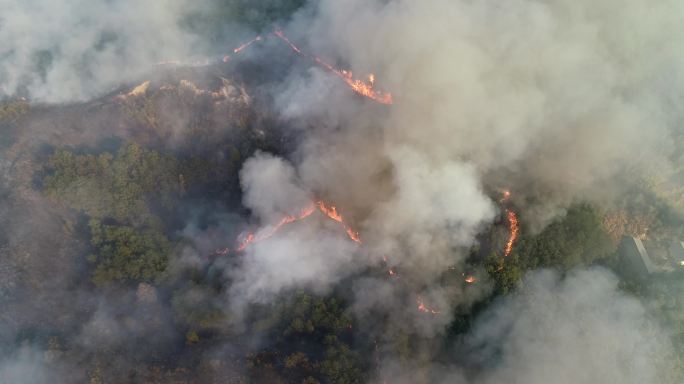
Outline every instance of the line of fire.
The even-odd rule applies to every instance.
[[[339,212],[337,206],[318,200],[301,209],[297,214],[284,216],[274,224],[268,225],[252,232],[244,232],[236,242],[236,246],[233,248],[235,253],[242,253],[249,247],[273,237],[287,225],[302,221],[312,216],[315,212],[319,212],[322,216],[339,224],[348,239],[360,246],[363,244],[359,232],[350,225]],[[516,213],[510,208],[503,208],[507,222],[509,233],[505,246],[501,253],[504,258],[509,256],[515,244],[519,234],[519,225]],[[382,255],[382,268],[386,269],[388,278],[393,279],[399,278],[398,267],[391,265],[391,259],[386,255]],[[416,296],[417,310],[426,314],[439,315],[441,311],[428,305],[421,297]],[[467,284],[474,284],[478,281],[474,275],[463,273],[462,280]],[[231,253],[231,247],[215,250],[214,255],[226,256]],[[510,200],[511,194],[509,190],[504,190],[502,199],[498,201],[504,205]]]

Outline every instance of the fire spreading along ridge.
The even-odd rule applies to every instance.
[[[317,209],[323,214],[329,218],[339,223],[343,226],[348,237],[355,242],[361,244],[360,235],[348,225],[337,211],[335,206],[326,204],[322,201],[317,201],[302,209],[298,215],[289,215],[284,217],[276,224],[266,228],[256,233],[248,233],[235,249],[239,252],[243,251],[252,244],[268,239],[274,235],[284,226],[291,223],[305,219],[313,214]]]
[[[276,30],[271,34],[282,41],[297,54],[303,57],[310,59],[317,64],[340,78],[355,92],[363,96],[373,100],[379,103],[388,105],[393,104],[393,97],[391,93],[383,92],[374,89],[375,81],[375,74],[369,74],[367,81],[354,78],[352,71],[342,70],[338,69],[316,56],[306,54],[287,37],[282,30]],[[256,42],[264,40],[260,35],[241,45],[233,50],[234,54],[238,54]],[[231,58],[227,54],[223,59],[225,63]]]

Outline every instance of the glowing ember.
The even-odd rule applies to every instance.
[[[353,241],[357,243],[361,243],[361,241],[358,233],[353,230],[352,228],[348,227],[346,228],[346,232],[349,238]]]
[[[469,284],[473,284],[473,283],[477,282],[477,280],[474,276],[470,275],[465,277],[465,282]]]
[[[243,44],[237,48],[236,48],[232,51],[237,54],[238,53],[239,53],[254,43],[262,40],[262,38],[261,36],[257,36],[257,37]]]
[[[422,297],[417,297],[418,310],[421,312],[433,314],[438,314],[441,312],[439,311],[431,308],[425,305],[425,304],[421,298]]]
[[[518,220],[517,215],[512,211],[507,209],[506,211],[509,223],[510,229],[510,235],[504,251],[504,256],[508,256],[511,252],[515,242],[517,240],[519,231]]]
[[[274,34],[290,46],[291,49],[300,54],[303,54],[301,50],[288,39],[281,30],[278,30],[274,31]]]

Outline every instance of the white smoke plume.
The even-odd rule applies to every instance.
[[[4,42],[0,48],[0,97],[20,94],[41,102],[69,102],[86,100],[107,92],[150,71],[154,63],[166,60],[186,59],[200,52],[192,50],[202,47],[202,41],[181,27],[182,19],[190,9],[201,9],[207,2],[193,2],[178,0],[161,2],[150,0],[137,1],[131,0],[106,1],[102,0],[53,1],[39,0],[22,1],[0,0],[0,39]]]

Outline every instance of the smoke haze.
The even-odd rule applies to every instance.
[[[83,101],[110,91],[149,72],[153,64],[161,61],[186,59],[200,53],[202,41],[181,27],[182,18],[192,9],[202,8],[208,2],[167,1],[169,2],[120,0],[114,1],[25,1],[1,0],[0,5],[0,39],[5,42],[0,50],[0,96],[22,95],[41,102],[62,102]]]
[[[547,270],[529,272],[512,291],[490,302],[495,287],[483,265],[470,262],[485,236],[505,215],[501,194],[506,189],[526,231],[537,234],[579,200],[612,207],[644,180],[659,186],[681,177],[684,87],[684,2],[667,0],[654,4],[645,1],[533,0],[322,0],[309,2],[290,18],[263,30],[282,28],[292,41],[359,78],[374,72],[377,88],[393,93],[394,105],[385,106],[358,96],[327,70],[296,56],[276,71],[253,64],[212,63],[211,71],[231,69],[264,81],[252,89],[222,78],[222,100],[186,80],[168,86],[167,100],[200,98],[211,107],[189,116],[169,102],[167,120],[149,118],[160,143],[173,135],[173,151],[200,138],[212,149],[204,155],[224,167],[233,150],[239,166],[234,190],[219,195],[229,201],[207,203],[194,197],[183,200],[181,224],[174,228],[184,244],[169,248],[169,271],[156,281],[122,289],[107,285],[92,293],[76,283],[84,273],[77,260],[91,249],[78,241],[43,240],[51,235],[78,232],[62,217],[78,215],[27,187],[0,204],[7,247],[24,246],[29,250],[11,259],[0,253],[0,303],[6,303],[17,319],[0,314],[0,376],[1,383],[83,382],[85,374],[75,368],[90,356],[124,372],[130,360],[155,361],[185,353],[194,364],[203,359],[237,375],[245,369],[232,367],[233,356],[270,343],[265,334],[248,341],[229,338],[250,326],[252,308],[270,308],[293,292],[343,296],[359,337],[374,344],[371,382],[492,384],[497,383],[676,383],[675,351],[671,343],[672,330],[652,317],[640,301],[626,293],[614,274],[603,268],[580,268],[564,274]],[[184,21],[193,12],[212,12],[211,1],[0,1],[0,98],[25,97],[45,105],[91,101],[155,73],[155,63],[173,59],[192,64],[196,57],[221,57],[224,49],[190,31]],[[70,128],[53,133],[53,124],[31,127],[16,153],[37,152],[60,137],[72,147],[87,146],[114,135],[129,139],[147,135],[98,115],[97,124],[87,129],[68,119],[58,123]],[[183,344],[174,327],[190,334],[196,330],[174,311],[185,305],[199,307],[209,303],[221,319],[205,333],[221,335],[208,352],[194,354],[192,337]],[[270,149],[249,151],[238,125],[253,124],[250,140],[265,141],[271,120],[239,115],[244,109],[272,107],[284,133]],[[270,233],[285,216],[296,216],[319,200],[335,205],[343,219],[333,220],[318,211],[241,250],[235,248],[251,234]],[[46,343],[20,343],[25,318],[32,329],[47,328],[43,341],[61,329],[73,336],[69,344],[48,349]],[[19,161],[0,159],[0,177],[24,166],[32,171],[23,181],[28,184],[40,168],[16,154]],[[151,116],[145,102],[110,96],[127,116]],[[187,194],[190,170],[176,173],[171,183]],[[455,319],[469,316],[468,333],[451,338]],[[266,52],[280,52],[271,40],[254,45],[257,59]],[[27,260],[40,266],[31,275],[15,265]],[[37,259],[47,249],[55,249],[51,266]],[[235,146],[215,144],[235,133]],[[211,114],[222,102],[231,115]],[[209,121],[215,131],[201,131],[199,122]],[[52,359],[50,353],[69,349],[61,359]],[[401,341],[407,345],[404,357],[396,354]],[[0,191],[15,180],[0,178]],[[42,308],[60,307],[54,317]],[[348,234],[358,232],[360,242],[351,241]]]

